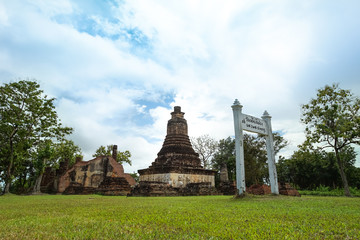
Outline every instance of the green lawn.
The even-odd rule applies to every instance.
[[[234,199],[230,196],[178,197],[111,197],[95,195],[72,196],[58,195],[28,196],[12,196],[0,196],[0,239],[360,239],[360,198],[305,196],[300,197],[274,196],[248,196],[242,199]]]

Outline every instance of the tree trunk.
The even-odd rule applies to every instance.
[[[350,192],[346,175],[344,170],[344,166],[343,165],[339,154],[338,149],[335,149],[335,152],[338,165],[339,169],[339,170],[343,184],[344,188],[344,192],[345,196],[349,197],[353,197],[352,196],[350,193]]]
[[[4,194],[8,194],[9,192],[11,181],[11,175],[12,161],[11,161],[8,167],[7,171],[5,186],[3,194],[4,192]]]
[[[40,190],[42,178],[43,177],[43,173],[41,173],[36,180],[33,191],[32,190],[32,194],[41,194],[41,190]]]
[[[6,194],[10,193],[9,192],[10,187],[12,178],[12,169],[14,158],[13,153],[13,149],[12,140],[10,143],[10,160],[6,173],[6,177],[5,182],[6,180],[4,191],[3,193]]]
[[[10,181],[8,181],[5,183],[5,187],[3,191],[3,194],[8,194],[9,193],[10,185]]]

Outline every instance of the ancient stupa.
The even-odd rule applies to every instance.
[[[181,107],[175,106],[167,125],[167,133],[162,147],[155,160],[149,168],[138,170],[140,177],[140,184],[133,190],[134,195],[203,195],[214,194],[209,189],[215,189],[215,175],[216,171],[204,169],[201,165],[199,156],[192,147],[188,134],[188,127],[186,119],[184,119],[184,112],[181,112]]]

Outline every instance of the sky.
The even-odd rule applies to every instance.
[[[333,83],[339,83],[340,88],[351,90],[354,95],[360,96],[360,18],[358,14],[360,1],[356,0],[337,1],[333,0],[229,0],[225,1],[209,0],[205,1],[191,0],[174,1],[164,0],[66,0],[58,1],[36,0],[0,0],[0,84],[6,83],[20,79],[37,79],[47,96],[56,98],[56,110],[63,124],[74,128],[74,132],[69,138],[81,147],[85,160],[92,160],[92,155],[100,145],[117,144],[120,151],[129,150],[132,154],[132,166],[124,164],[125,172],[133,172],[147,167],[153,162],[162,146],[166,133],[166,125],[174,106],[181,106],[188,124],[190,138],[206,134],[218,140],[234,135],[233,116],[231,106],[236,98],[243,106],[243,112],[260,118],[266,109],[272,117],[272,128],[291,143],[279,155],[289,157],[305,139],[304,126],[300,121],[301,107],[315,97],[317,90]],[[359,155],[356,165],[360,167]]]

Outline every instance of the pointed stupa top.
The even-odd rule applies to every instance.
[[[175,106],[174,110],[171,114],[171,118],[168,122],[167,127],[167,133],[162,147],[158,154],[158,156],[149,168],[170,167],[183,167],[202,168],[201,163],[199,156],[192,147],[188,134],[188,128],[186,119],[184,117],[185,113],[181,112],[181,106]]]

